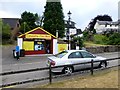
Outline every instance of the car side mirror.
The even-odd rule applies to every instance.
[[[97,58],[95,57],[97,56],[93,55],[94,58]]]

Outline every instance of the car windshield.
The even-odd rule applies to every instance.
[[[59,53],[53,56],[60,58],[61,58],[68,53],[67,51],[63,51]]]

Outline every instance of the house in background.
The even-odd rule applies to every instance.
[[[94,29],[95,29],[97,34],[103,34],[108,33],[112,31],[113,32],[120,32],[119,26],[120,22],[119,20],[114,22],[110,21],[100,21],[98,19],[94,27]]]
[[[19,20],[21,19],[17,18],[2,18],[2,22],[5,24],[8,24],[10,26],[11,36],[11,40],[14,40],[16,37],[19,31],[20,25]]]

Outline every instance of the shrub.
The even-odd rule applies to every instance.
[[[94,36],[94,43],[99,44],[107,44],[108,39],[105,35],[97,34],[95,35]]]
[[[109,36],[109,40],[108,40],[107,44],[114,45],[120,45],[120,33],[113,33],[113,34]]]
[[[89,36],[89,32],[88,31],[84,31],[83,34],[83,38],[86,42],[88,40]]]
[[[84,46],[83,42],[83,38],[81,37],[76,37],[72,39],[75,41],[77,41],[77,46],[78,44],[79,48],[82,48]]]

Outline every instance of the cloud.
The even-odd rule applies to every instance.
[[[5,14],[5,12],[8,13],[9,12],[10,13],[14,16],[12,17],[16,16],[20,17],[23,12],[26,11],[34,13],[38,13],[39,14],[43,13],[45,4],[45,0],[43,0],[38,2],[38,0],[33,1],[33,0],[23,2],[19,0],[16,1],[14,0],[12,2],[5,0],[5,2],[1,2],[0,0],[0,11],[4,11]]]
[[[67,12],[70,10],[72,13],[71,17],[73,21],[74,20],[76,22],[76,26],[81,28],[83,29],[87,26],[91,19],[92,19],[98,15],[102,15],[107,14],[113,18],[113,20],[117,20],[118,16],[118,1],[120,0],[70,0],[72,1],[68,0],[62,0],[62,4],[64,8],[64,13],[67,20],[68,16],[67,18]]]
[[[110,15],[113,19],[113,20],[117,20],[118,16],[118,1],[120,0],[61,0],[62,5],[65,18],[65,19],[69,19],[68,18],[67,14],[69,10],[70,10],[72,14],[71,16],[71,20],[75,21],[76,23],[76,27],[84,29],[88,24],[90,20],[97,16],[97,15],[106,14]],[[42,15],[44,11],[44,7],[46,4],[46,0],[28,0],[30,1],[26,0],[0,0],[0,15],[1,13],[0,17],[2,17],[2,15],[5,17],[13,17],[11,16],[16,17],[18,16],[19,18],[20,16],[25,10],[33,13],[37,13],[41,15]]]
[[[16,15],[10,12],[0,11],[0,18],[22,18],[18,15]]]

